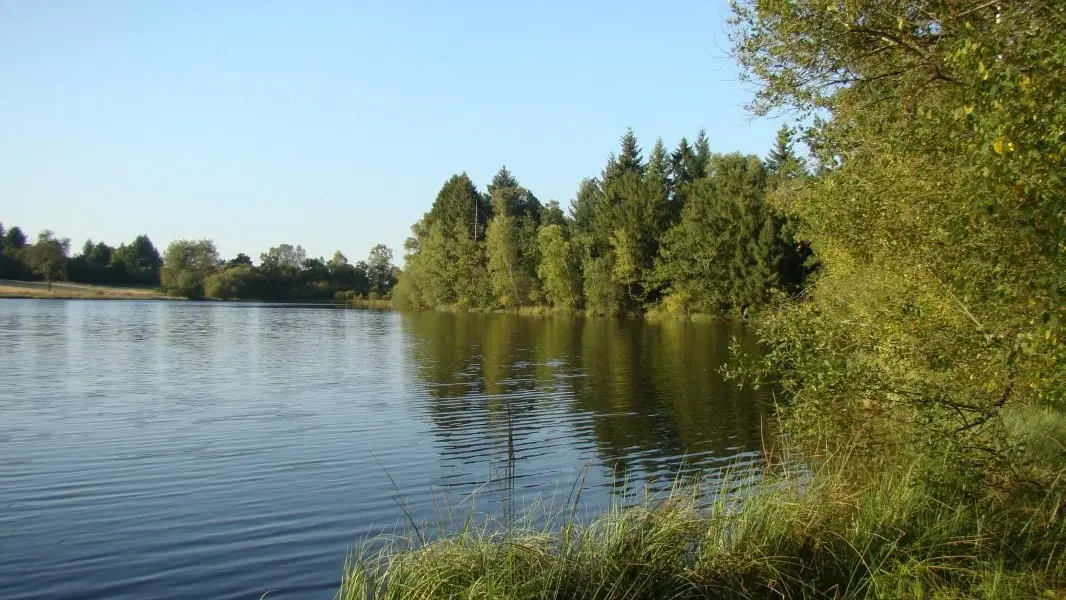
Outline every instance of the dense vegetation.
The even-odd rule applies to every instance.
[[[173,293],[190,298],[291,300],[332,298],[345,300],[388,297],[397,278],[396,270],[392,263],[392,251],[380,244],[371,249],[367,260],[351,264],[345,255],[338,251],[327,262],[321,258],[308,258],[302,247],[283,244],[271,248],[260,256],[260,263],[257,267],[248,256],[243,253],[228,261],[221,260],[211,240],[178,240],[171,243],[165,252],[160,277],[162,286]]]
[[[188,298],[289,300],[331,298],[345,300],[388,298],[398,276],[390,249],[380,244],[371,249],[367,260],[351,264],[339,250],[328,262],[321,258],[308,258],[302,247],[282,244],[261,255],[258,267],[243,252],[229,260],[221,259],[212,240],[178,240],[171,243],[162,256],[146,235],[137,236],[132,242],[113,247],[101,242],[86,241],[80,254],[69,257],[70,239],[57,239],[51,231],[42,231],[35,243],[30,245],[19,226],[5,230],[0,224],[0,279],[31,280],[68,280],[73,282],[94,284],[159,286],[171,294]]]
[[[601,175],[582,181],[567,215],[555,201],[543,204],[504,166],[482,194],[465,173],[452,176],[442,187],[428,213],[412,228],[414,234],[406,244],[406,265],[394,298],[399,306],[409,308],[459,307],[492,309],[543,306],[565,311],[584,309],[590,314],[613,315],[658,308],[682,313],[740,314],[766,303],[776,295],[795,295],[809,272],[809,250],[794,238],[792,222],[773,211],[766,202],[768,191],[807,175],[802,160],[794,153],[790,130],[782,129],[768,160],[738,154],[711,154],[706,134],[701,130],[692,145],[684,138],[671,153],[659,139],[645,162],[633,131],[623,134],[618,155],[611,155]]]
[[[756,357],[737,350],[728,372],[740,384],[773,385],[780,399],[782,427],[817,472],[807,481],[769,479],[746,502],[706,511],[666,504],[652,509],[615,512],[597,524],[554,531],[472,532],[438,543],[354,561],[340,595],[347,598],[476,597],[535,598],[1060,598],[1066,591],[1066,349],[1062,342],[1066,286],[1066,6],[1051,2],[963,0],[749,0],[735,4],[731,32],[736,57],[759,88],[754,111],[796,114],[812,163],[811,173],[773,185],[767,201],[812,249],[821,266],[796,301],[775,300],[755,321],[767,352]],[[570,242],[582,248],[585,302],[631,298],[669,300],[686,286],[721,285],[697,278],[680,286],[676,279],[657,287],[628,250],[648,239],[625,230],[596,247],[571,231]],[[597,203],[612,193],[596,182],[579,194],[574,222],[596,222],[595,211],[579,212],[585,196]],[[627,191],[648,177],[627,169]],[[654,267],[671,248],[663,234]],[[710,219],[699,230],[716,239]]]

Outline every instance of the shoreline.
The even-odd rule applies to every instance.
[[[390,299],[347,299],[341,300],[314,298],[310,299],[220,299],[208,298],[193,300],[142,288],[127,288],[63,282],[54,283],[51,291],[47,290],[43,282],[16,282],[2,281],[0,285],[0,299],[45,300],[124,300],[229,303],[316,304],[341,306],[352,309],[399,312],[404,313],[435,313],[495,315],[514,315],[530,317],[608,318],[643,321],[650,323],[669,321],[712,322],[731,322],[743,320],[735,317],[702,313],[676,313],[653,309],[643,312],[631,312],[615,315],[591,314],[587,311],[579,309],[557,309],[545,306],[526,306],[518,308],[470,308],[454,306],[442,306],[428,309],[408,310],[395,307]]]

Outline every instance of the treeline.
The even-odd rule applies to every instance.
[[[701,129],[693,144],[683,138],[672,153],[657,139],[646,161],[632,129],[623,134],[618,155],[612,154],[600,175],[583,180],[566,214],[555,201],[543,204],[504,166],[482,193],[465,173],[453,176],[444,184],[430,210],[412,227],[413,236],[405,243],[406,265],[393,299],[400,308],[432,308],[444,306],[515,309],[532,305],[610,315],[657,309],[684,313],[741,314],[778,296],[799,292],[810,270],[810,250],[795,238],[793,225],[766,204],[767,192],[790,181],[808,176],[803,162],[794,150],[791,131],[783,127],[767,160],[751,155],[711,153],[706,134]]]
[[[212,240],[178,240],[171,243],[162,256],[146,235],[137,236],[132,242],[114,247],[102,242],[86,241],[80,254],[69,256],[70,239],[57,239],[49,230],[41,232],[32,245],[18,226],[6,230],[0,224],[0,279],[31,280],[66,280],[79,283],[111,285],[142,285],[162,287],[167,293],[194,299],[262,299],[281,300],[334,298],[342,300],[388,298],[398,276],[391,250],[380,244],[372,248],[367,259],[353,264],[339,251],[329,260],[308,257],[302,247],[282,244],[261,255],[258,267],[244,252],[229,260],[222,260]]]
[[[398,270],[393,264],[393,251],[381,244],[372,247],[367,260],[352,264],[339,250],[328,260],[307,257],[305,250],[299,245],[281,244],[260,255],[260,265],[255,265],[249,256],[241,253],[231,260],[221,260],[212,240],[178,240],[171,243],[165,253],[160,278],[161,285],[170,293],[190,298],[295,300],[300,299],[337,299],[342,300],[388,298],[398,276]]]
[[[159,272],[162,261],[158,252],[148,237],[143,235],[137,237],[129,244],[122,243],[116,248],[101,242],[86,241],[81,254],[69,258],[70,240],[56,238],[52,231],[46,230],[40,233],[35,243],[30,244],[21,228],[15,226],[6,231],[0,223],[0,278],[20,280],[68,280],[81,283],[120,285],[140,284],[151,285],[159,283]]]

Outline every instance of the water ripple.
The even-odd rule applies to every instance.
[[[0,583],[4,598],[254,598],[269,590],[271,598],[327,597],[337,585],[347,550],[373,535],[408,528],[406,512],[435,532],[477,509],[492,519],[538,503],[563,504],[577,481],[584,481],[578,518],[587,518],[613,503],[669,492],[676,482],[695,475],[718,477],[727,492],[743,485],[744,477],[726,479],[723,472],[758,472],[766,411],[762,401],[716,378],[730,338],[743,332],[725,326],[474,315],[408,315],[275,305],[0,300],[0,362],[5,372],[0,404]]]

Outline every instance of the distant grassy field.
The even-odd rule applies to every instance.
[[[70,283],[71,282],[53,282],[50,291],[46,282],[31,282],[0,279],[0,298],[61,299],[110,299],[173,300],[174,298],[158,292],[155,288],[143,286],[110,286]]]

